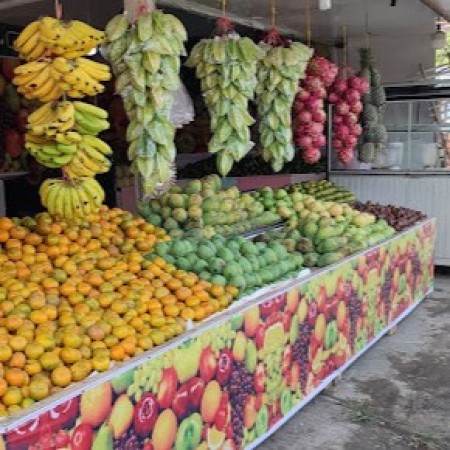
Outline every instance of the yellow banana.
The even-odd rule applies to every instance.
[[[32,52],[39,42],[39,33],[36,33],[33,35],[23,44],[19,50],[20,55],[22,55],[26,57]]]
[[[38,21],[33,21],[28,24],[22,31],[17,38],[14,43],[14,50],[19,51],[34,35],[38,34],[39,30],[40,22]]]
[[[80,142],[82,138],[81,137],[77,132],[69,131],[68,132],[62,133],[58,133],[55,135],[55,139],[58,143],[68,145],[76,144]]]
[[[42,18],[41,17],[39,29],[40,37],[41,41],[45,44],[66,48],[70,48],[73,43],[71,39],[68,36],[65,28],[61,21],[52,17],[47,16]]]
[[[81,206],[81,213],[87,215],[88,215],[94,212],[92,202],[91,204],[91,199],[86,192],[81,184],[77,184],[76,187],[76,192],[78,196],[79,203]]]
[[[86,191],[94,201],[94,205],[100,206],[103,202],[105,197],[105,193],[99,183],[93,178],[87,177],[83,177],[82,181]]]
[[[31,132],[29,132],[25,134],[25,142],[29,144],[36,145],[44,145],[48,143],[48,139],[45,137],[36,135]]]
[[[57,120],[60,122],[67,122],[72,121],[72,123],[74,122],[75,118],[75,109],[73,103],[68,101],[62,101],[64,102],[59,102],[56,107],[56,112]]]
[[[52,86],[54,85],[54,81],[51,75],[50,67],[48,66],[39,73],[29,82],[25,85],[26,90],[27,89],[32,89],[37,90],[34,92],[36,92],[40,89],[49,81],[51,82]]]
[[[111,155],[113,152],[110,146],[105,142],[98,138],[94,136],[85,135],[87,136],[83,136],[83,138],[86,144],[102,153],[104,155]]]
[[[67,193],[64,205],[63,206],[63,218],[66,219],[73,220],[74,218],[74,212],[73,207],[74,201],[73,194],[74,188],[72,187],[67,186]]]
[[[48,185],[48,191],[46,195],[46,204],[43,203],[44,205],[49,211],[52,215],[56,214],[56,210],[55,208],[58,195],[63,186],[62,181],[60,180],[53,179],[54,182]]]
[[[38,42],[31,52],[26,55],[26,60],[31,61],[41,58],[46,53],[46,49],[44,45],[42,42]]]
[[[67,174],[72,178],[86,177],[91,177],[96,175],[96,171],[90,169],[82,162],[78,153],[77,152],[71,162],[67,165],[65,169]]]
[[[71,89],[66,91],[67,95],[72,98],[82,99],[85,95],[84,93],[74,88]]]
[[[56,84],[54,84],[54,85],[50,92],[46,95],[41,96],[39,99],[42,102],[46,102],[58,100],[64,93],[64,91]]]
[[[111,73],[109,69],[109,66],[91,61],[86,58],[80,58],[76,61],[80,70],[84,71],[87,76],[97,81],[109,81],[111,78]]]
[[[37,109],[28,116],[28,123],[31,125],[37,125],[48,122],[48,117],[56,117],[53,107],[54,107],[53,101],[48,103],[46,103]]]
[[[43,69],[49,65],[49,61],[45,60],[47,61],[33,61],[19,66],[14,69],[14,74],[17,76],[21,75],[25,75],[34,73],[38,73],[42,71]]]
[[[53,201],[51,201],[49,206],[53,206],[55,216],[56,215],[57,215],[62,218],[64,217],[64,204],[66,203],[67,199],[67,192],[66,183],[62,181],[60,188],[57,192],[57,194],[53,197]]]
[[[58,57],[53,60],[52,64],[53,68],[59,72],[59,73],[64,74],[71,72],[73,69],[73,67],[69,60],[68,60],[64,57]]]
[[[31,73],[18,75],[13,78],[12,83],[17,86],[23,86],[27,84],[35,78],[38,75],[34,72]]]
[[[80,134],[74,131],[68,131],[70,132],[66,132],[65,135],[69,141],[70,141],[73,143],[80,143],[82,140],[82,138]]]
[[[93,157],[92,153],[88,153],[84,147],[80,146],[79,150],[75,156],[80,162],[87,170],[96,173],[94,174],[99,174],[104,173],[108,171],[110,167],[110,163],[108,159],[103,156],[104,155],[99,154],[102,158],[101,160]]]
[[[41,198],[44,207],[48,207],[48,203],[49,195],[54,187],[59,184],[61,180],[56,179],[52,178],[49,178],[44,181],[41,185],[39,190],[39,194]]]
[[[105,38],[105,33],[96,29],[85,23],[77,20],[70,21],[70,28],[73,32],[78,33],[92,39],[92,40],[97,41],[97,45],[104,42]]]

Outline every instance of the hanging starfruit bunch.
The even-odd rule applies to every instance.
[[[220,173],[225,177],[230,171],[234,162],[238,162],[250,151],[254,144],[251,140],[250,133],[250,126],[254,124],[254,120],[248,111],[249,100],[253,100],[257,82],[256,73],[258,63],[263,54],[262,50],[249,38],[240,36],[234,32],[231,22],[224,18],[220,18],[217,23],[216,36],[210,39],[203,39],[194,47],[186,63],[187,67],[196,68],[196,76],[200,79],[202,92],[211,118],[211,126],[212,136],[208,147],[210,153],[217,153],[217,166]]]
[[[132,163],[132,171],[142,177],[143,196],[157,195],[167,189],[175,175],[174,163],[176,155],[176,148],[174,143],[175,127],[170,118],[174,95],[180,85],[180,55],[186,56],[184,43],[187,39],[187,33],[181,22],[173,15],[154,10],[145,12],[139,16],[135,24],[130,24],[125,15],[117,15],[108,24],[106,28],[107,44],[104,49],[106,56],[111,63],[116,77],[116,92],[121,95],[130,122],[127,131],[127,139],[129,143],[128,156]]]
[[[258,107],[260,140],[263,159],[270,164],[275,172],[279,172],[286,162],[290,162],[294,157],[295,151],[292,128],[292,107],[299,88],[299,81],[305,77],[306,66],[314,51],[301,43],[288,41],[281,36],[276,28],[270,30],[260,46],[265,55],[260,61],[258,69],[257,101]]]

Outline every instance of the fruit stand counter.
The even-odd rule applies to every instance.
[[[185,334],[104,374],[92,376],[89,380],[68,388],[16,415],[2,420],[0,424],[3,441],[0,446],[9,450],[60,448],[79,450],[139,449],[152,450],[236,449],[256,447],[322,390],[389,330],[410,313],[433,288],[433,258],[435,234],[435,220],[427,220],[379,245],[348,258],[328,268],[311,273],[302,279],[286,281],[260,295],[243,300],[213,319],[193,327]]]

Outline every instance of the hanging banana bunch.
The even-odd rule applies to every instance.
[[[229,173],[234,163],[240,160],[249,152],[253,145],[250,135],[250,126],[255,123],[248,111],[248,102],[253,99],[257,81],[256,74],[257,65],[264,52],[247,37],[241,37],[233,31],[230,22],[223,18],[218,21],[219,35],[211,39],[201,40],[193,49],[186,63],[187,67],[196,68],[196,76],[200,79],[202,92],[211,117],[211,125],[212,137],[209,143],[209,153],[217,153],[217,166],[220,173],[225,176]]]
[[[42,203],[50,213],[66,220],[75,221],[97,212],[105,197],[103,190],[94,175],[104,173],[110,169],[111,163],[108,158],[112,153],[111,147],[97,137],[99,133],[109,128],[108,115],[106,111],[93,105],[77,101],[70,101],[61,97],[81,98],[87,95],[93,96],[104,91],[104,86],[100,83],[111,79],[111,72],[107,65],[96,62],[84,57],[105,40],[105,33],[95,29],[80,21],[65,21],[51,17],[43,17],[26,26],[15,41],[14,46],[20,57],[27,62],[15,68],[13,82],[18,87],[17,91],[27,98],[40,100],[43,104],[28,116],[27,131],[25,138],[25,148],[39,163],[50,168],[62,168],[64,177],[60,179],[48,179],[42,185],[39,191]]]
[[[174,164],[176,153],[176,148],[174,143],[175,127],[170,118],[174,95],[180,85],[180,56],[186,54],[184,44],[187,39],[187,34],[183,25],[175,16],[156,10],[139,15],[135,25],[130,24],[125,15],[117,15],[108,24],[106,28],[107,44],[104,49],[106,56],[111,63],[116,77],[116,92],[121,95],[130,123],[127,130],[127,139],[129,143],[128,156],[132,163],[132,170],[141,176],[144,196],[156,195],[160,192],[166,190],[175,175]]]
[[[46,57],[60,56],[67,59],[74,59],[89,54],[91,50],[103,43],[105,36],[104,32],[97,30],[89,25],[80,21],[63,21],[53,17],[45,16],[27,25],[20,34],[14,43],[14,48],[18,53],[20,58],[24,60],[33,61]]]
[[[263,157],[266,162],[270,162],[274,171],[279,172],[286,162],[290,162],[294,158],[295,152],[292,129],[292,107],[298,90],[299,80],[304,78],[307,64],[314,51],[301,43],[287,41],[280,36],[278,32],[274,27],[268,34],[265,40],[260,45],[264,52],[264,57],[260,62],[258,69],[257,101],[258,105],[260,141]]]

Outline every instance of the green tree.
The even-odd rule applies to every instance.
[[[449,66],[450,64],[450,33],[447,33],[447,46],[443,49],[436,50],[435,55],[435,65],[436,67]]]

